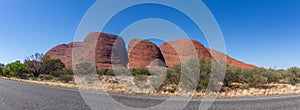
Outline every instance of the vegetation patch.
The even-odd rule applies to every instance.
[[[260,68],[246,69],[245,68],[233,67],[226,65],[226,73],[223,79],[218,72],[224,67],[223,62],[217,62],[213,60],[207,60],[204,58],[192,59],[184,63],[177,64],[170,68],[163,68],[156,70],[149,70],[145,68],[135,69],[117,68],[119,69],[98,69],[89,62],[83,62],[76,65],[74,70],[66,68],[60,59],[52,59],[49,57],[40,57],[44,55],[37,53],[27,58],[23,63],[18,61],[5,65],[0,63],[0,74],[2,78],[13,79],[18,79],[35,81],[54,82],[58,82],[64,84],[74,84],[74,76],[78,75],[85,76],[94,74],[97,75],[100,82],[104,82],[104,85],[108,85],[108,91],[114,92],[119,90],[128,93],[145,93],[168,94],[176,95],[175,93],[179,91],[183,94],[188,93],[188,90],[196,90],[196,93],[202,93],[202,95],[197,95],[202,96],[206,93],[216,93],[222,96],[243,96],[242,93],[246,93],[251,95],[258,93],[261,95],[264,93],[268,95],[285,94],[283,93],[277,93],[276,90],[283,91],[282,89],[287,89],[293,92],[286,92],[286,94],[296,93],[300,93],[300,89],[298,87],[300,80],[300,68],[296,67],[292,67],[286,70],[280,70]],[[136,90],[133,88],[127,88],[121,85],[123,82],[127,83],[131,87],[137,87],[143,91]],[[211,67],[213,63],[215,67]],[[221,87],[221,91],[217,89]],[[124,79],[117,78],[119,77]]]

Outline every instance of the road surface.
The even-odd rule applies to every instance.
[[[63,88],[32,84],[13,81],[4,80],[0,79],[0,109],[3,110],[89,110],[96,107],[100,110],[111,110],[120,109],[120,107],[125,105],[129,107],[123,109],[132,109],[130,107],[139,108],[144,108],[151,107],[163,103],[166,99],[166,97],[154,97],[138,95],[126,95],[114,93],[110,95],[115,101],[123,104],[118,104],[108,101],[107,100],[105,95],[87,91],[83,93],[84,98],[82,97],[77,89],[67,89]],[[256,110],[300,110],[300,95],[290,95],[288,96],[267,97],[251,98],[245,98],[223,99],[217,99],[209,109],[212,110],[245,110],[249,109]],[[160,108],[166,110],[176,110],[183,103],[187,100],[172,100],[172,102],[167,106]],[[188,105],[183,109],[188,110],[192,110],[199,109],[200,99],[194,99],[188,103]],[[82,99],[88,99],[87,102]]]

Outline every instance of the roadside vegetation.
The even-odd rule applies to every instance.
[[[220,66],[220,68],[224,68],[221,64],[214,61],[208,61],[203,58],[199,58],[198,62],[199,64],[198,70],[193,70],[199,72],[191,72],[191,68],[188,67],[193,67],[193,65],[185,65],[193,63],[187,63],[195,61],[194,59],[190,60],[185,64],[178,64],[170,68],[166,68],[166,76],[164,82],[160,85],[159,90],[162,91],[166,91],[163,86],[171,85],[175,90],[179,86],[179,83],[185,80],[184,84],[188,85],[181,85],[181,87],[190,86],[189,83],[195,84],[194,80],[198,81],[197,84],[196,90],[200,92],[207,92],[205,91],[213,92],[219,90],[216,88],[222,86],[221,90],[238,88],[240,88],[235,85],[244,85],[240,87],[243,89],[256,88],[267,88],[266,84],[274,83],[296,85],[294,84],[300,83],[300,68],[296,67],[292,67],[286,70],[280,70],[260,68],[247,69],[243,68],[226,66],[226,71],[224,79],[218,73],[218,69],[212,69],[212,63],[217,63],[216,66]],[[146,69],[130,69],[131,74],[135,77],[134,79],[139,81],[144,80],[149,80],[151,73]],[[114,76],[114,71],[119,71],[121,70],[102,69],[97,71],[100,76]],[[199,78],[184,79],[184,74],[192,74]],[[130,74],[128,70],[124,69],[123,72],[125,74]],[[212,84],[211,87],[207,85]],[[170,90],[174,92],[174,90]]]
[[[21,61],[17,61],[10,63],[6,65],[0,63],[1,75],[5,77],[11,77],[23,79],[40,80],[44,80],[59,81],[67,83],[71,81],[73,81],[73,71],[69,69],[65,68],[65,66],[60,59],[52,59],[49,57],[44,57],[43,54],[37,53],[36,53],[26,58],[23,64]]]
[[[61,60],[57,59],[52,59],[49,57],[44,57],[43,54],[37,53],[27,58],[23,63],[20,61],[16,61],[5,65],[0,62],[0,75],[4,77],[11,77],[29,80],[52,81],[57,81],[65,83],[74,83],[74,74],[80,74],[84,75],[91,74],[96,71],[99,76],[99,78],[103,76],[116,76],[115,72],[124,76],[132,76],[134,83],[145,83],[150,80],[156,87],[154,88],[158,91],[166,91],[173,92],[180,87],[181,88],[186,88],[190,89],[195,88],[199,92],[211,92],[218,91],[217,87],[222,87],[221,91],[225,91],[228,89],[241,88],[241,86],[236,86],[237,84],[242,85],[242,88],[247,89],[250,88],[266,88],[268,84],[274,83],[287,84],[294,85],[300,82],[300,68],[296,67],[292,67],[286,70],[280,70],[260,68],[246,69],[243,68],[226,66],[226,73],[223,79],[219,73],[218,68],[224,68],[221,62],[210,61],[203,58],[199,58],[198,60],[192,59],[187,62],[183,64],[178,64],[170,68],[163,68],[159,70],[149,70],[145,68],[137,69],[114,69],[116,70],[108,69],[98,69],[91,64],[87,62],[83,62],[76,65],[76,70],[74,71],[65,67]],[[211,69],[213,63],[216,64],[216,69]],[[195,64],[199,64],[199,67],[195,68]],[[156,82],[163,82],[157,85]],[[186,77],[190,75],[195,77]],[[171,90],[170,87],[166,88],[166,86],[171,86]]]

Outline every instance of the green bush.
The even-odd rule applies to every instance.
[[[297,74],[295,74],[290,71],[284,71],[282,77],[283,75],[284,83],[285,83],[294,85],[299,82],[299,78],[295,75]]]
[[[283,75],[283,73],[282,72],[277,70],[269,69],[268,70],[262,69],[262,72],[263,76],[267,78],[267,83],[274,83],[278,82],[282,79]]]
[[[41,75],[39,76],[42,81],[45,80],[50,80],[54,79],[54,77],[50,75]]]
[[[142,75],[138,74],[134,76],[134,82],[137,87],[142,88],[140,87],[145,87],[147,79],[148,79],[147,75]]]
[[[267,81],[268,79],[266,77],[262,77],[259,75],[251,75],[253,76],[249,78],[249,83],[248,81],[249,87],[254,87],[258,88],[263,86]]]
[[[62,69],[64,70],[59,70],[53,71],[50,75],[56,78],[60,81],[67,83],[74,80],[74,74],[72,70],[68,69]]]
[[[287,72],[288,72],[295,75],[296,77],[300,78],[300,68],[296,67],[292,67],[288,69]]]
[[[96,68],[97,67],[88,62],[82,62],[78,64],[77,63],[75,73],[78,74],[84,75],[88,74],[97,73]]]
[[[72,75],[63,74],[63,75],[59,77],[59,80],[65,83],[67,83],[74,80],[74,76]]]
[[[181,64],[177,64],[172,67],[173,68],[168,68],[167,71],[166,76],[165,85],[168,84],[173,84],[178,85],[180,80],[181,74]]]
[[[222,63],[211,60],[208,60],[204,58],[199,58],[200,72],[199,81],[197,89],[198,91],[211,92],[216,91],[219,86],[220,88],[220,85],[218,83],[223,81],[222,77],[221,76],[220,78],[221,74],[220,72],[224,72],[221,70],[224,70],[226,65]],[[213,63],[215,67],[213,69]]]
[[[139,68],[141,69],[130,69],[130,71],[133,76],[140,75],[147,75],[147,76],[151,75],[151,74],[148,69],[144,68]]]
[[[152,75],[151,76],[149,80],[150,80],[150,83],[153,88],[157,90],[162,90],[162,88],[165,84],[166,76],[167,72],[167,68],[163,68],[165,69],[157,70],[151,70]]]
[[[97,70],[97,74],[101,75],[100,76],[104,75],[109,76],[115,76],[114,71],[115,70],[109,69],[100,69],[102,70]]]
[[[229,86],[231,83],[236,82],[241,82],[239,78],[239,76],[242,72],[242,68],[234,67],[227,66],[226,72],[223,83],[225,87],[226,86]]]
[[[14,62],[9,64],[7,64],[7,68],[5,68],[1,71],[3,71],[3,74],[4,76],[13,77],[25,79],[27,78],[26,75],[28,73],[28,69],[27,69],[26,65],[23,64],[19,61]]]
[[[187,62],[183,64],[179,64],[175,65],[171,68],[168,68],[166,76],[165,84],[172,84],[179,85],[179,82],[181,82],[179,87],[183,87],[187,90],[192,89],[196,89],[199,91],[213,91],[217,90],[214,88],[218,87],[218,83],[220,79],[221,81],[220,77],[219,80],[217,74],[212,74],[212,61],[208,60],[207,60],[204,58],[194,58],[187,61]],[[208,88],[208,85],[211,84],[210,88]],[[211,83],[210,81],[211,79]]]
[[[46,57],[43,61],[42,63],[41,72],[45,74],[49,74],[54,71],[63,69],[64,67],[65,69],[65,66],[60,59],[51,59],[50,57]]]
[[[268,78],[263,75],[263,70],[259,69],[255,69],[257,68],[253,69],[243,69],[243,71],[242,71],[240,79],[242,83],[245,83],[249,85],[249,87],[254,87],[258,88],[263,86],[263,85],[267,83],[268,79]]]

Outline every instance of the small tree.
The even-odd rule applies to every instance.
[[[41,62],[44,56],[44,54],[42,53],[36,53],[26,58],[25,61],[36,61]]]
[[[41,73],[42,69],[42,64],[43,66],[42,62],[36,61],[25,61],[25,63],[24,63],[27,67],[28,68],[28,72],[32,74],[34,77],[38,77]]]
[[[24,62],[26,63],[23,63],[27,66],[28,70],[28,72],[34,76],[34,77],[38,77],[41,73],[42,67],[42,63],[41,61],[44,55],[42,54],[44,53],[36,53],[26,58]]]
[[[187,90],[188,91],[196,89],[196,88],[200,86],[196,85],[200,83],[198,82],[202,80],[203,79],[200,79],[201,72],[199,66],[200,68],[199,62],[201,61],[197,58],[191,58],[191,59],[187,61],[182,65],[181,70],[180,82],[179,87],[183,89],[183,90]]]

